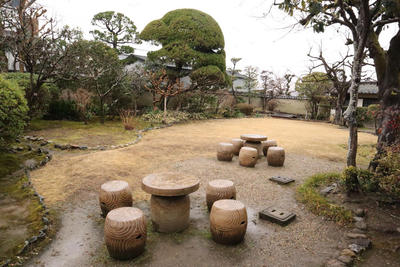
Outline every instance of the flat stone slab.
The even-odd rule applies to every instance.
[[[259,142],[267,140],[267,136],[260,135],[256,134],[242,134],[241,137],[242,140],[253,142]]]
[[[280,225],[284,226],[288,224],[295,219],[296,215],[293,213],[286,211],[286,210],[271,206],[260,212],[259,213],[259,217],[262,219],[267,220]]]
[[[278,176],[274,176],[268,179],[279,184],[288,184],[295,181],[293,178],[287,177]]]
[[[174,196],[182,196],[187,195],[199,189],[199,179],[191,175],[181,173],[171,172],[165,172],[159,173],[151,174],[143,178],[142,183],[142,189],[146,192],[153,195],[160,196],[165,196],[169,197]]]

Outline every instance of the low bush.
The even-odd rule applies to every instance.
[[[378,190],[379,186],[378,181],[372,172],[363,169],[350,166],[345,169],[342,174],[341,178],[341,182],[344,187],[346,191],[351,192],[361,191],[368,192],[373,192]]]
[[[228,118],[240,118],[244,117],[244,114],[237,109],[233,108],[226,107],[219,110],[219,114],[223,116],[221,117]]]
[[[386,149],[385,155],[378,160],[378,164],[376,170],[376,178],[379,182],[379,186],[381,190],[393,198],[400,199],[400,145],[396,145]]]
[[[62,119],[78,121],[80,118],[80,114],[74,101],[70,100],[66,100],[60,99],[62,100],[57,100],[50,102],[49,107],[47,113],[42,117],[46,120],[64,120]]]
[[[267,102],[267,110],[272,112],[273,111],[277,108],[278,104],[279,103],[275,100],[271,100]]]
[[[167,114],[166,118],[166,122],[167,124],[183,122],[190,120],[201,120],[208,119],[208,117],[203,113],[191,113],[176,111],[168,111]],[[156,111],[152,111],[142,115],[142,119],[151,123],[155,124],[159,124],[163,123],[163,112],[158,110]]]
[[[35,98],[35,103],[28,103],[30,109],[29,113],[31,117],[40,117],[45,114],[48,108],[50,102],[52,98],[55,98],[59,93],[59,88],[55,84],[51,83],[46,83],[41,86],[40,91],[34,92]],[[12,81],[18,84],[18,85],[24,93],[25,97],[33,94],[31,89],[30,80],[30,73],[23,73],[15,72],[13,73],[4,73],[0,75],[6,80]],[[36,79],[38,75],[34,75],[33,78]]]
[[[240,103],[235,106],[236,110],[237,109],[242,113],[248,116],[252,114],[254,109],[253,105],[245,103]]]
[[[28,109],[27,102],[22,91],[16,82],[8,81],[3,79],[0,75],[0,146],[6,146],[7,142],[15,138],[22,133],[26,124],[27,115]]]
[[[367,107],[357,107],[356,113],[357,125],[359,127],[363,127],[365,124],[366,123],[373,121],[373,117],[371,117]]]

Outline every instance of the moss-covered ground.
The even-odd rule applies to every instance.
[[[39,234],[39,230],[43,228],[44,224],[42,218],[44,211],[32,187],[30,186],[28,178],[23,171],[19,171],[26,159],[34,159],[39,162],[44,159],[45,156],[35,151],[30,151],[26,149],[17,153],[10,153],[5,151],[1,151],[0,156],[0,244],[0,263],[8,259],[13,259],[14,263],[18,264],[22,258],[15,257],[24,245],[25,240]]]
[[[60,144],[73,144],[90,146],[105,145],[116,145],[128,143],[132,141],[136,138],[136,130],[147,128],[152,126],[151,123],[138,119],[135,120],[135,130],[126,130],[120,120],[113,120],[115,121],[108,120],[103,124],[96,120],[92,121],[85,125],[83,122],[57,120],[59,121],[49,120],[33,120],[30,124],[26,132],[26,135],[33,135],[40,136]]]

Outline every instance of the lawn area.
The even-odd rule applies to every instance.
[[[136,129],[131,131],[125,130],[120,120],[110,121],[106,121],[103,125],[98,121],[93,121],[86,125],[84,123],[75,121],[33,120],[30,124],[25,134],[28,135],[32,135],[41,136],[56,143],[63,144],[73,144],[90,146],[105,145],[115,145],[124,144],[130,142],[136,138],[136,130],[143,129],[150,126],[151,124],[142,120],[138,119],[136,121]]]
[[[43,262],[60,265],[70,262],[72,254],[77,266],[124,266],[125,264],[110,259],[104,247],[103,236],[104,221],[99,218],[98,191],[102,183],[111,180],[126,180],[131,187],[135,207],[141,208],[149,219],[149,195],[141,190],[141,179],[148,174],[163,171],[175,171],[192,174],[200,179],[200,189],[191,195],[191,226],[182,233],[176,234],[179,243],[169,235],[160,235],[149,232],[147,252],[129,264],[180,266],[184,262],[193,261],[193,265],[211,265],[217,261],[222,266],[237,265],[260,266],[266,257],[275,266],[283,266],[289,262],[298,262],[300,266],[320,266],[334,251],[344,235],[341,227],[333,222],[328,222],[304,209],[296,200],[296,187],[302,184],[307,178],[316,173],[341,172],[345,165],[346,147],[348,136],[348,131],[327,123],[310,122],[272,118],[245,118],[239,119],[196,121],[147,132],[139,143],[125,148],[87,153],[59,153],[43,168],[34,171],[30,174],[35,187],[45,198],[50,207],[62,205],[67,207],[63,213],[63,227],[60,231],[60,237],[32,266]],[[208,238],[209,221],[205,200],[205,187],[209,181],[215,179],[230,179],[236,184],[237,198],[246,205],[249,219],[248,232],[244,243],[234,247],[224,247],[217,245]],[[254,169],[239,166],[237,156],[230,162],[221,162],[216,159],[217,144],[238,137],[245,133],[255,133],[268,135],[268,139],[275,139],[286,151],[285,165],[279,168],[268,166],[265,158],[260,159]],[[278,226],[259,220],[257,212],[270,205],[278,206],[296,213],[298,217],[295,222],[282,229]],[[280,186],[268,181],[268,177],[277,175],[292,177],[297,181],[289,186]],[[376,136],[365,133],[359,133],[360,148],[372,148],[376,141]],[[85,252],[69,250],[71,243],[83,243]],[[175,256],[183,247],[190,248],[191,253]],[[359,158],[359,163],[367,163],[368,152]],[[64,251],[61,255],[53,256],[53,251]],[[91,236],[90,240],[85,239],[86,235]]]

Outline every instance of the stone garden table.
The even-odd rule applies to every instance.
[[[166,233],[179,232],[184,230],[189,226],[190,208],[190,201],[189,194],[199,189],[199,181],[196,177],[186,174],[171,172],[164,172],[162,173],[151,174],[143,178],[142,183],[142,189],[151,195],[151,218],[155,231]]]
[[[259,157],[261,157],[264,155],[263,152],[263,146],[262,141],[263,141],[267,140],[267,136],[260,135],[256,134],[242,134],[241,137],[242,140],[245,140],[245,142],[243,146],[252,147],[257,149]]]

